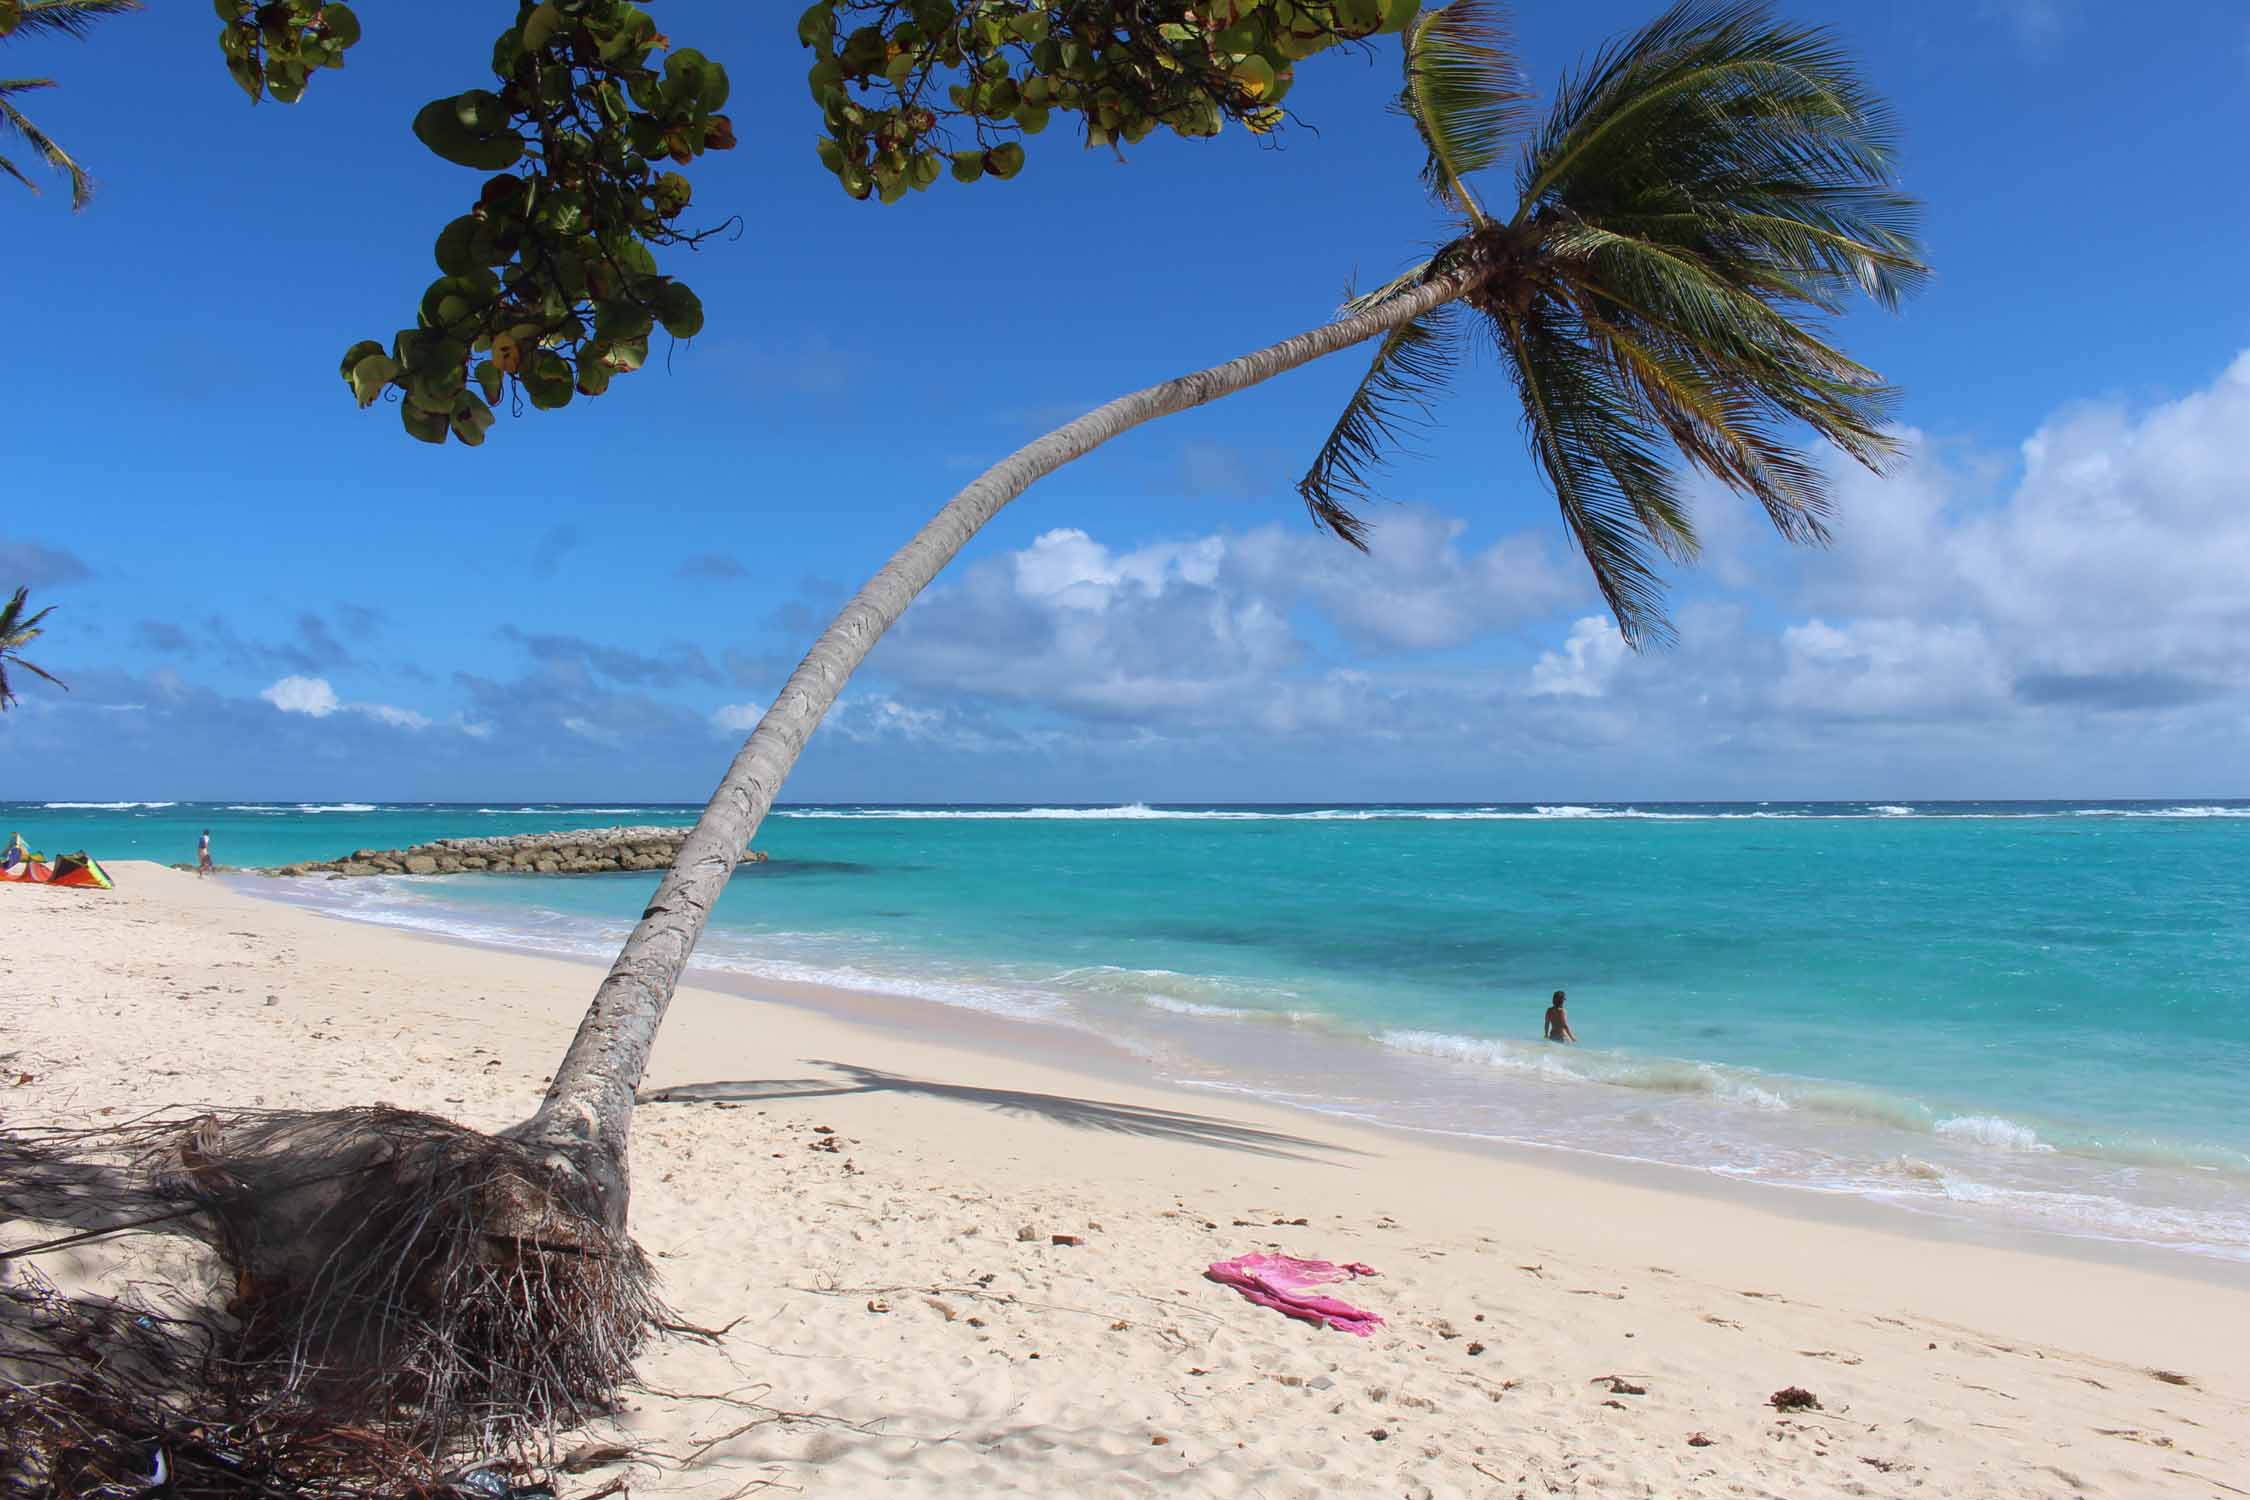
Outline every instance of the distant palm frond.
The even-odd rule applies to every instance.
[[[12,36],[59,34],[81,39],[100,21],[109,17],[143,9],[142,0],[23,0]]]
[[[26,616],[24,612],[29,588],[19,587],[0,610],[0,710],[15,701],[6,673],[11,663],[68,690],[67,685],[50,673],[21,657],[18,651],[43,633],[42,623],[53,611],[53,605]]]
[[[83,209],[90,200],[93,189],[92,179],[82,166],[17,107],[11,95],[54,86],[52,79],[0,80],[0,139],[14,134],[34,150],[53,168],[67,175],[71,183],[73,210]],[[40,189],[10,162],[6,171],[36,192]]]

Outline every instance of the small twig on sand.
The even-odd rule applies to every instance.
[[[698,1338],[714,1344],[721,1340],[749,1315],[745,1314],[716,1329],[703,1327],[682,1321],[659,1321],[653,1325],[657,1330]]]

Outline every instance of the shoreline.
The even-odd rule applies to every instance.
[[[689,1474],[647,1473],[650,1492],[725,1493],[759,1477],[831,1495],[1011,1493],[1262,1495],[1569,1493],[1941,1493],[1966,1496],[2220,1494],[2211,1476],[2250,1471],[2250,1288],[2197,1275],[1794,1215],[1775,1201],[1609,1180],[1571,1160],[1517,1160],[1246,1100],[1157,1087],[977,1044],[1012,1040],[1003,1022],[935,1038],[819,996],[745,998],[694,975],[659,1037],[649,1091],[704,1085],[700,1102],[646,1103],[635,1117],[633,1222],[682,1318],[709,1327],[745,1318],[725,1346],[654,1345],[623,1431],[673,1454],[742,1423],[739,1410],[655,1392],[744,1392],[798,1417],[726,1441]],[[349,922],[149,866],[119,862],[117,892],[3,891],[18,984],[0,999],[12,1069],[34,1077],[0,1096],[10,1124],[74,1121],[111,1106],[402,1104],[491,1129],[528,1114],[590,991],[587,965]],[[1389,1321],[1366,1341],[1289,1323],[1200,1278],[1206,1262],[1257,1248],[1375,1265],[1384,1275],[1346,1293]],[[1827,1413],[1780,1417],[1764,1401],[1787,1384],[1818,1391]],[[143,1277],[168,1264],[148,1247],[126,1269]],[[97,1256],[67,1252],[42,1259],[95,1272]],[[1645,1389],[1617,1399],[1609,1375]]]
[[[1589,1175],[1617,1184],[1719,1199],[1811,1221],[1848,1225],[1938,1242],[1990,1246],[2173,1274],[2224,1286],[2250,1288],[2250,1253],[2090,1231],[2070,1231],[1969,1209],[1955,1201],[1750,1176],[1713,1166],[1612,1152],[1562,1141],[1529,1140],[1399,1121],[1341,1108],[1325,1108],[1227,1079],[1174,1077],[1159,1055],[1163,1045],[1121,1037],[1072,1019],[1034,1019],[972,1005],[822,982],[754,974],[692,962],[684,985],[759,1003],[774,1003],[977,1053],[1001,1061],[1030,1060],[1091,1079],[1170,1092],[1184,1103],[1253,1105],[1301,1118],[1376,1132],[1433,1149]],[[311,899],[262,877],[245,875],[233,886],[247,895],[333,920],[472,951],[535,957],[602,972],[609,958],[396,921]]]

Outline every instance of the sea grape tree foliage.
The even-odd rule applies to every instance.
[[[675,46],[641,7],[626,0],[515,0],[514,19],[491,50],[492,83],[427,103],[412,122],[417,138],[444,160],[489,174],[467,211],[440,230],[433,249],[439,276],[425,289],[413,326],[351,346],[339,371],[363,408],[394,393],[405,429],[421,441],[481,443],[511,393],[541,410],[602,394],[612,379],[644,364],[653,332],[692,338],[705,318],[694,291],[659,267],[657,253],[710,234],[684,226],[694,189],[679,168],[734,144],[725,68],[692,48]],[[1162,126],[1189,138],[1213,135],[1230,119],[1263,134],[1280,126],[1296,60],[1406,26],[1421,0],[818,0],[799,17],[795,37],[815,55],[808,80],[824,126],[817,153],[851,196],[888,203],[941,179],[1012,178],[1025,164],[1023,138],[1041,132],[1057,110],[1078,117],[1084,143],[1121,149]],[[320,69],[340,67],[362,32],[357,14],[336,0],[215,0],[227,69],[253,100],[298,101]]]
[[[1056,110],[1079,115],[1087,146],[1135,144],[1160,126],[1186,137],[1214,136],[1230,118],[1261,134],[1281,125],[1295,62],[1336,45],[1404,28],[1421,0],[817,0],[799,20],[798,37],[817,56],[807,79],[827,132],[817,145],[822,160],[852,197],[889,203],[948,174],[962,182],[1015,176],[1026,159],[1021,138],[1041,133]]]
[[[468,211],[444,226],[434,244],[438,276],[423,293],[416,322],[388,341],[364,340],[346,352],[340,371],[363,407],[395,389],[407,433],[424,441],[481,444],[511,386],[536,409],[559,409],[578,395],[599,396],[614,376],[641,368],[654,330],[689,339],[704,326],[701,301],[685,283],[659,270],[655,251],[702,237],[680,223],[694,196],[689,179],[678,170],[706,151],[733,148],[726,70],[691,47],[675,47],[640,7],[617,0],[520,0],[516,20],[495,42],[490,62],[496,85],[429,102],[413,119],[414,134],[441,159],[489,174]]]

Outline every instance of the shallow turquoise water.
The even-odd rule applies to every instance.
[[[1079,1026],[1147,1052],[1170,1077],[1430,1128],[1664,1160],[1747,1176],[1885,1196],[1936,1212],[2006,1214],[2044,1227],[2250,1254],[2250,803],[1782,805],[1587,808],[797,809],[776,814],[757,841],[773,858],[732,885],[700,957],[751,974],[827,980]],[[446,836],[622,822],[689,821],[692,809],[0,807],[31,841],[118,857],[185,858],[205,825],[224,863],[273,863]],[[647,877],[307,883],[293,894],[368,918],[592,955],[613,947],[653,882]],[[1547,992],[1567,988],[1581,1049],[1536,1041]]]

